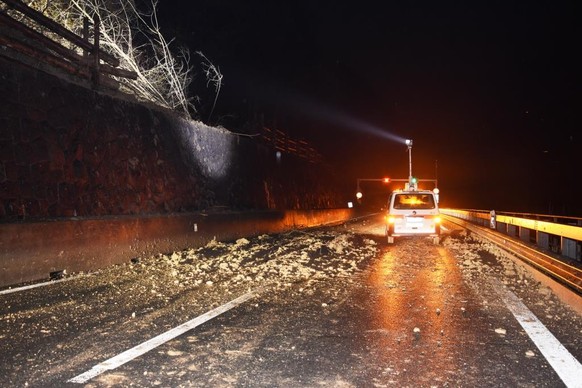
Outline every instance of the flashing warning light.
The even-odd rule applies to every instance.
[[[417,184],[418,180],[416,177],[411,177],[411,183],[413,184]]]
[[[359,199],[361,199],[363,196],[362,192],[357,192],[356,194],[356,198]]]
[[[384,179],[383,177],[383,182],[386,183],[390,183],[390,178],[386,177]]]
[[[438,188],[434,188],[433,191],[435,194],[439,194],[440,190]]]

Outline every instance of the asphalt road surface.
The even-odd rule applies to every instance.
[[[128,386],[195,387],[199,386],[370,387],[582,387],[582,317],[530,274],[530,270],[505,255],[501,250],[462,231],[449,229],[439,246],[427,238],[398,239],[394,245],[385,244],[380,216],[334,227],[254,237],[233,242],[213,242],[206,247],[144,258],[93,273],[68,275],[60,282],[23,290],[4,290],[0,295],[0,385],[10,387],[121,387]]]

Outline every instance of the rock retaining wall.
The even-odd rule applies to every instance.
[[[0,222],[22,222],[56,218],[164,214],[203,210],[218,206],[234,209],[298,209],[339,207],[343,201],[331,183],[329,171],[288,154],[275,159],[275,152],[256,138],[238,136],[228,131],[181,119],[166,111],[136,103],[128,99],[97,92],[13,62],[2,57],[0,52]]]

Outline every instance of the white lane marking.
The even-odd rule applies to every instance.
[[[70,277],[56,280],[52,280],[45,282],[32,284],[30,285],[14,288],[10,288],[0,291],[0,295],[10,294],[13,293],[27,290],[51,285],[63,282],[77,279],[83,276],[76,276],[74,277]]]
[[[498,281],[493,281],[494,288],[501,297],[506,305],[540,351],[568,388],[582,388],[582,365],[554,336],[522,302],[518,298],[515,294],[508,290]]]
[[[206,313],[174,328],[151,339],[121,353],[101,363],[96,365],[89,370],[79,375],[68,380],[67,382],[83,384],[106,371],[115,369],[120,366],[179,336],[190,330],[231,309],[243,303],[258,294],[259,290],[255,290],[247,293],[229,302]]]

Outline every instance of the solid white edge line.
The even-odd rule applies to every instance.
[[[523,303],[515,294],[508,290],[499,282],[495,281],[494,286],[495,290],[501,297],[505,304],[539,350],[568,388],[582,388],[582,365],[555,337]]]
[[[71,277],[43,282],[15,288],[10,288],[3,290],[0,291],[0,295],[4,295],[13,293],[27,290],[51,285],[56,284],[62,282],[73,280],[80,278],[82,276],[74,276],[76,277]],[[87,275],[82,275],[85,276]]]
[[[120,366],[175,338],[221,314],[241,304],[258,294],[258,289],[247,293],[229,302],[172,329],[136,346],[121,353],[101,363],[96,365],[89,370],[79,375],[68,380],[67,382],[83,384],[106,371],[115,369]]]

